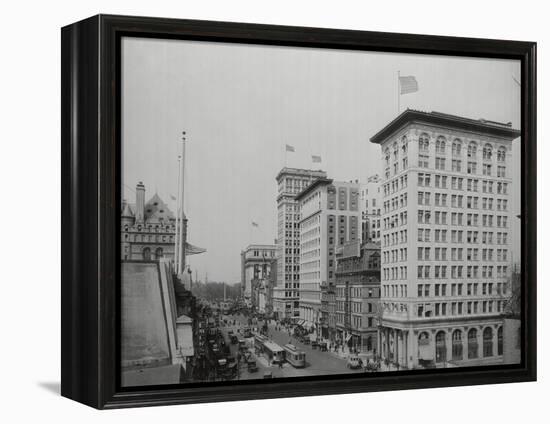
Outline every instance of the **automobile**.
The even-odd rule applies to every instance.
[[[315,340],[314,339],[311,343],[312,350],[313,349],[317,349],[315,348],[319,347],[319,343]]]
[[[257,372],[258,371],[258,367],[257,366],[256,361],[252,360],[249,360],[247,363],[247,368],[248,372],[253,373]],[[265,374],[264,377],[265,379]]]
[[[360,358],[358,356],[354,355],[350,355],[347,360],[346,367],[350,369],[356,369],[361,368],[362,364],[362,362]]]
[[[327,347],[327,343],[325,342],[321,342],[320,344],[319,342],[319,347],[320,351],[323,351],[324,352],[328,350]]]

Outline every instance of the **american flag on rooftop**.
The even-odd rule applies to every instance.
[[[406,94],[416,92],[420,89],[419,88],[418,83],[415,77],[416,76],[399,76],[400,94]]]

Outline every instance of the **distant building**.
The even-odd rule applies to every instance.
[[[123,200],[121,216],[121,260],[142,260],[147,261],[165,258],[173,261],[174,257],[176,226],[176,217],[156,192],[151,199],[145,202],[145,185],[140,181],[136,187],[136,202],[132,204]],[[187,243],[187,219],[184,214],[182,233],[183,240],[186,247],[185,252],[186,256],[205,252],[205,250]]]
[[[275,316],[281,319],[286,318],[297,320],[300,316],[299,306],[300,272],[300,238],[299,223],[300,219],[298,202],[295,200],[295,196],[315,180],[326,176],[325,171],[291,168],[284,167],[276,177],[278,187],[277,198],[277,209],[278,213],[277,224],[277,283],[273,290],[273,307]]]
[[[271,317],[273,313],[273,288],[276,283],[276,269],[277,263],[276,259],[273,259],[269,262],[268,273],[266,277],[265,275],[261,278],[252,280],[252,305],[256,310],[258,312]]]
[[[406,110],[370,139],[381,147],[383,169],[381,249],[382,257],[382,319],[380,333],[381,354],[386,361],[409,368],[453,365],[457,366],[502,363],[503,308],[510,294],[507,283],[510,273],[511,254],[510,249],[511,214],[510,209],[512,141],[520,136],[520,132],[505,124],[484,120],[477,120],[434,112],[430,113]]]
[[[299,298],[300,318],[306,327],[315,327],[319,335],[328,339],[334,339],[336,331],[335,306],[335,289],[336,251],[348,242],[360,240],[359,186],[357,183],[337,182],[327,178],[318,178],[296,196],[296,200],[299,204],[300,252],[300,260],[299,264],[300,274]]]
[[[121,224],[121,256],[123,260],[157,260],[164,257],[173,260],[175,243],[176,221],[175,216],[164,201],[155,193],[149,201],[145,202],[145,185],[140,181],[136,187],[136,201],[134,205],[124,201],[122,205]],[[187,233],[187,219],[184,219],[183,234],[185,241]]]
[[[369,242],[380,243],[381,217],[381,177],[377,174],[369,177],[366,182],[361,184],[361,199],[360,206],[362,222],[362,236],[361,238],[363,242]]]
[[[336,318],[337,340],[353,351],[375,355],[378,351],[378,322],[380,291],[380,244],[369,242],[361,244],[358,240],[345,245],[337,256],[336,283]]]
[[[257,245],[253,244],[246,247],[241,253],[241,274],[242,278],[241,285],[242,288],[244,301],[249,306],[253,306],[252,298],[253,284],[259,280],[268,280],[270,273],[270,269],[271,263],[275,257],[276,246],[272,245]]]

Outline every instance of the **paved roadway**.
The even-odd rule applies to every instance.
[[[305,345],[287,333],[284,329],[280,331],[275,330],[275,323],[273,320],[268,329],[268,334],[271,339],[281,347],[290,342],[306,353],[306,368],[295,368],[286,361],[281,369],[278,365],[269,366],[264,357],[255,357],[254,352],[251,356],[255,359],[259,369],[257,373],[248,373],[245,366],[241,367],[240,379],[250,379],[263,378],[265,372],[272,372],[273,378],[335,374],[363,372],[362,370],[349,370],[346,365],[346,360],[338,357],[334,353],[328,352],[322,352],[317,349],[312,349],[310,345]],[[247,326],[247,318],[242,315],[227,316],[228,321],[237,320],[236,326],[230,325],[222,326],[221,329],[226,335],[230,328],[235,333]],[[237,345],[231,345],[232,353],[236,355]]]

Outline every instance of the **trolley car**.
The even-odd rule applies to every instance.
[[[254,345],[257,355],[262,355],[268,359],[272,364],[276,364],[284,362],[285,358],[285,350],[275,343],[271,341],[266,337],[262,335],[256,334],[254,337]]]
[[[305,353],[292,344],[286,344],[283,348],[285,352],[286,361],[296,368],[304,368],[306,363],[305,358]]]

